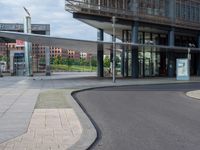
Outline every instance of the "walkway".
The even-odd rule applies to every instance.
[[[81,126],[75,113],[72,109],[35,109],[33,114],[31,120],[30,124],[26,133],[18,137],[8,141],[0,145],[0,149],[3,150],[57,150],[65,150],[74,144],[80,137],[82,131],[81,130]]]

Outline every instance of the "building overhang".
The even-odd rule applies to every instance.
[[[114,16],[120,20],[124,20],[126,22],[131,22],[136,21],[144,23],[154,24],[159,26],[165,26],[178,28],[182,28],[188,30],[192,30],[199,31],[199,27],[200,23],[198,22],[180,19],[181,18],[172,17],[168,15],[154,15],[146,13],[145,13],[141,10],[142,11],[136,10],[131,10],[127,7],[124,8],[112,7],[110,5],[106,6],[102,5],[100,2],[98,3],[90,1],[74,0],[66,0],[65,9],[70,12],[74,14],[84,14],[85,16],[89,16],[87,19],[85,17],[84,21],[88,22],[89,19],[91,19],[90,16],[95,16],[97,21],[98,18],[100,22],[106,18],[111,20],[112,16]],[[126,5],[123,0],[123,3],[121,2],[124,5]]]
[[[99,29],[103,29],[106,34],[112,35],[112,29],[113,31],[112,24],[112,17],[101,16],[97,15],[87,14],[75,12],[74,11],[73,16],[74,18],[95,28]],[[149,32],[156,33],[163,33],[168,34],[168,31],[170,31],[172,27],[172,26],[156,24],[157,23],[150,23],[142,21],[139,21],[139,31]],[[122,39],[122,32],[123,30],[127,30],[131,31],[131,27],[133,23],[133,21],[119,18],[117,18],[116,25],[115,24],[116,34],[118,39]],[[189,29],[178,27],[176,27],[175,31],[177,31],[177,33],[190,35],[194,35],[198,34],[196,30]]]

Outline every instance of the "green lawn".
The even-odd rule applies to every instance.
[[[70,71],[74,72],[72,71],[77,72],[92,72],[96,71],[96,67],[85,66],[73,65],[69,66],[65,65],[51,65],[51,70],[56,71]]]

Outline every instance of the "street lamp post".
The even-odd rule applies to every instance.
[[[112,38],[113,46],[113,69],[112,67],[113,75],[113,83],[117,82],[116,81],[116,68],[115,70],[116,66],[115,68],[116,58],[116,34],[115,36],[116,32],[115,34],[116,30],[115,32],[116,17],[114,15],[112,18],[113,35],[113,40]]]
[[[89,59],[90,57],[90,69],[92,73],[92,62],[91,64],[92,55],[90,55]]]
[[[32,57],[29,55],[31,55],[31,51],[32,47],[31,48],[32,44],[29,42],[25,41],[25,59],[26,75],[28,76],[32,76]],[[31,19],[29,11],[24,7],[23,7],[27,15],[25,16],[24,25],[24,33],[31,33]]]
[[[191,48],[195,48],[195,44],[189,43],[188,46],[189,46],[188,49],[187,60],[188,58],[188,65],[189,67],[188,68],[188,72],[190,76],[190,68],[191,54]]]
[[[188,52],[187,57],[189,62],[191,58],[191,56],[190,51],[191,53],[191,48],[188,48]]]
[[[6,61],[6,72],[8,72],[9,68],[9,53],[8,42],[6,42],[6,58],[7,56]]]
[[[36,63],[37,67],[36,65],[37,71],[38,74],[39,70],[39,57],[38,59],[39,55],[39,44],[37,44],[36,47],[36,58],[37,62]]]
[[[2,72],[2,66],[0,61],[0,77],[3,77]]]
[[[190,55],[191,48],[189,46],[188,51],[187,57],[188,61],[188,76],[190,76],[190,65],[191,53]]]

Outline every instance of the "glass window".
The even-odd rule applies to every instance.
[[[186,14],[186,18],[185,19],[189,21],[190,19],[190,5],[187,5],[186,8],[186,12],[185,12]]]
[[[181,15],[180,10],[180,3],[176,3],[176,17],[180,19]]]
[[[145,33],[145,39],[144,43],[146,44],[150,44],[151,42],[151,37],[150,33]]]
[[[195,8],[195,21],[198,22],[199,22],[199,8],[198,4]]]
[[[195,7],[193,5],[191,8],[191,20],[194,21],[195,21]]]
[[[159,45],[159,34],[152,34],[152,40],[153,44]]]
[[[181,19],[185,19],[185,15],[186,11],[185,4],[181,4]]]
[[[181,36],[177,36],[179,35],[175,36],[175,45],[178,46],[182,46],[181,43]]]
[[[160,34],[160,39],[159,44],[162,45],[167,45],[167,35],[165,34]]]
[[[145,43],[144,42],[143,37],[144,39],[143,32],[139,32],[138,38],[138,42],[141,44]]]

